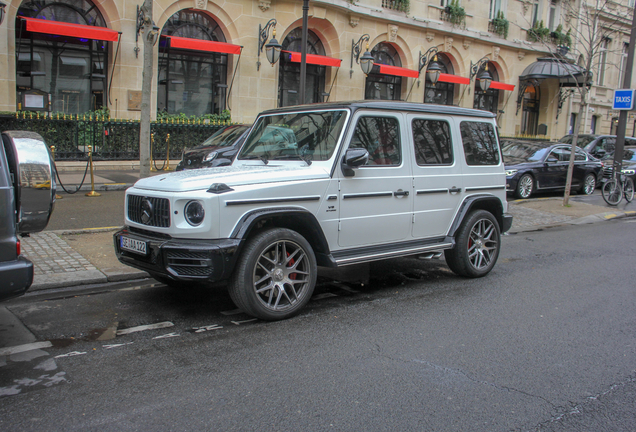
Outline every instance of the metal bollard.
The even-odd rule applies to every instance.
[[[94,174],[93,170],[92,151],[92,146],[88,145],[89,153],[89,163],[90,167],[91,185],[91,191],[85,194],[88,197],[98,197],[102,195],[94,191]]]
[[[50,146],[51,154],[53,162],[55,163],[55,146]],[[63,197],[58,194],[56,194],[55,197],[57,199],[62,199]],[[56,175],[53,172],[52,176]],[[56,169],[57,171],[57,168]]]
[[[153,157],[154,137],[155,133],[152,133],[151,136],[150,155],[150,171],[152,172],[156,172],[157,170],[154,165],[153,161]]]
[[[170,171],[175,170],[170,167],[170,148],[169,146],[170,134],[167,134],[166,140],[167,156],[167,164],[164,170],[165,171]]]

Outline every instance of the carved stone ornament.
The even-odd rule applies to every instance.
[[[522,4],[523,12],[523,16],[525,17],[529,9],[531,3],[528,1],[523,1]]]
[[[271,0],[259,0],[259,8],[264,12],[265,12],[270,9],[271,5]]]
[[[352,28],[355,28],[359,23],[359,17],[351,16],[350,14],[349,19],[349,23]]]
[[[387,27],[387,31],[388,39],[389,42],[397,42],[397,40],[398,26],[389,24]]]
[[[433,33],[427,33],[426,35],[426,39],[430,44],[434,40],[435,36]]]
[[[524,51],[519,51],[518,54],[518,58],[520,61],[524,59],[526,54]]]
[[[203,10],[206,9],[207,4],[207,0],[195,0],[194,4],[194,8],[197,9]]]
[[[471,40],[469,39],[464,39],[463,44],[464,49],[467,50],[470,48],[471,44]]]
[[[493,46],[492,50],[491,61],[495,61],[494,62],[498,61],[498,59],[500,51],[500,47],[494,46]]]
[[[453,38],[451,37],[445,37],[444,46],[444,52],[449,52],[452,50],[453,42]]]

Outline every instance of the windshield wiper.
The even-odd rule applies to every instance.
[[[299,154],[294,154],[292,155],[283,155],[273,158],[274,160],[293,159],[299,159],[306,163],[309,167],[312,163],[312,160]]]
[[[251,155],[252,156],[247,156],[239,159],[248,160],[252,160],[259,159],[266,165],[267,165],[269,161],[266,156],[262,155],[261,156]]]

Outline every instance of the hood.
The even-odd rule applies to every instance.
[[[180,171],[166,174],[161,174],[138,180],[133,187],[139,189],[174,192],[183,192],[207,189],[214,183],[223,183],[230,187],[245,185],[270,183],[300,180],[313,180],[329,178],[329,173],[323,167],[313,166],[273,165],[270,161],[270,165],[254,166],[229,166]]]

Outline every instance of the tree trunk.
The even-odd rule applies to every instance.
[[[141,9],[144,15],[144,24],[142,28],[144,52],[143,59],[142,86],[141,116],[140,123],[139,151],[140,153],[140,178],[144,178],[150,176],[150,138],[151,102],[152,87],[153,67],[153,53],[155,36],[153,29],[152,11],[153,1],[149,0],[145,0]]]

